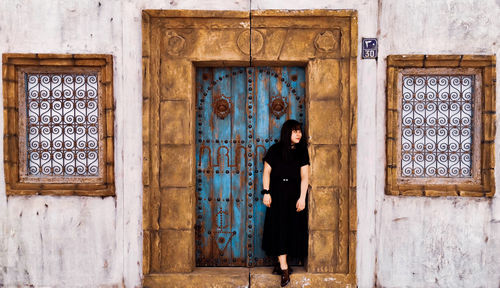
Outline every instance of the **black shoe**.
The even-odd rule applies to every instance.
[[[275,263],[274,270],[273,268],[272,274],[277,275],[281,275],[282,273],[282,271],[279,264],[280,263],[276,264]]]
[[[290,281],[289,274],[289,269],[284,269],[286,270],[282,270],[281,279],[281,287],[284,287],[288,285]]]
[[[276,265],[275,265],[273,269],[272,274],[277,275],[282,275],[282,269],[281,269],[279,264],[278,264]],[[293,270],[291,266],[289,266],[289,268],[288,266],[289,274],[290,276],[293,272]]]

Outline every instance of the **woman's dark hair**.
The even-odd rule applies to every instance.
[[[285,121],[281,129],[280,140],[279,142],[282,153],[283,159],[288,159],[289,154],[292,147],[291,136],[293,131],[297,130],[301,130],[302,134],[302,137],[299,143],[295,145],[295,149],[307,149],[307,137],[304,132],[302,128],[302,123],[292,119],[290,119]]]

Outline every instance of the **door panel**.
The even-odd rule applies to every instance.
[[[204,68],[197,71],[198,96],[197,101],[196,173],[197,197],[197,224],[196,239],[197,261],[199,266],[244,266],[246,257],[244,233],[238,233],[244,230],[246,211],[241,186],[245,184],[245,177],[243,172],[245,168],[245,153],[242,141],[246,138],[246,113],[245,88],[246,78],[244,68],[228,68],[216,69]]]
[[[256,68],[256,93],[255,142],[256,150],[254,154],[255,170],[255,195],[254,216],[255,228],[254,249],[255,255],[254,259],[256,266],[271,265],[274,260],[266,258],[265,252],[262,249],[262,243],[263,227],[266,208],[262,203],[262,196],[260,192],[262,188],[263,158],[268,148],[273,144],[279,141],[281,127],[287,119],[295,119],[302,123],[305,123],[305,75],[304,68],[300,67],[264,67],[260,68]],[[280,111],[278,111],[282,103],[285,104],[283,115],[278,117]],[[284,100],[281,104],[279,99]]]
[[[262,175],[263,166],[262,159],[270,145],[278,141],[281,126],[286,119],[296,119],[301,122],[305,120],[304,93],[304,67],[257,67],[235,68],[201,68],[197,70],[196,145],[196,175],[197,199],[196,212],[197,216],[196,229],[196,260],[198,266],[242,266],[269,265],[270,261],[262,250],[261,245],[265,208],[261,201]]]

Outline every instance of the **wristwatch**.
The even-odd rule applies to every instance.
[[[266,194],[270,194],[269,190],[267,189],[262,189],[261,193],[262,195]]]

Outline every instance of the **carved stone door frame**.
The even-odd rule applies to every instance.
[[[143,43],[143,262],[144,286],[155,287],[168,283],[174,286],[196,280],[195,253],[195,145],[195,105],[196,101],[195,80],[195,67],[248,66],[268,65],[273,66],[297,65],[306,67],[306,113],[310,143],[312,189],[309,202],[309,253],[305,274],[314,287],[356,284],[355,263],[356,235],[356,193],[357,81],[356,71],[357,49],[357,12],[350,10],[333,11],[327,10],[289,11],[273,10],[245,12],[237,11],[145,10],[142,15]],[[234,283],[227,268],[214,268],[220,277],[212,278],[217,284]],[[210,279],[202,277],[204,284],[210,286]]]

